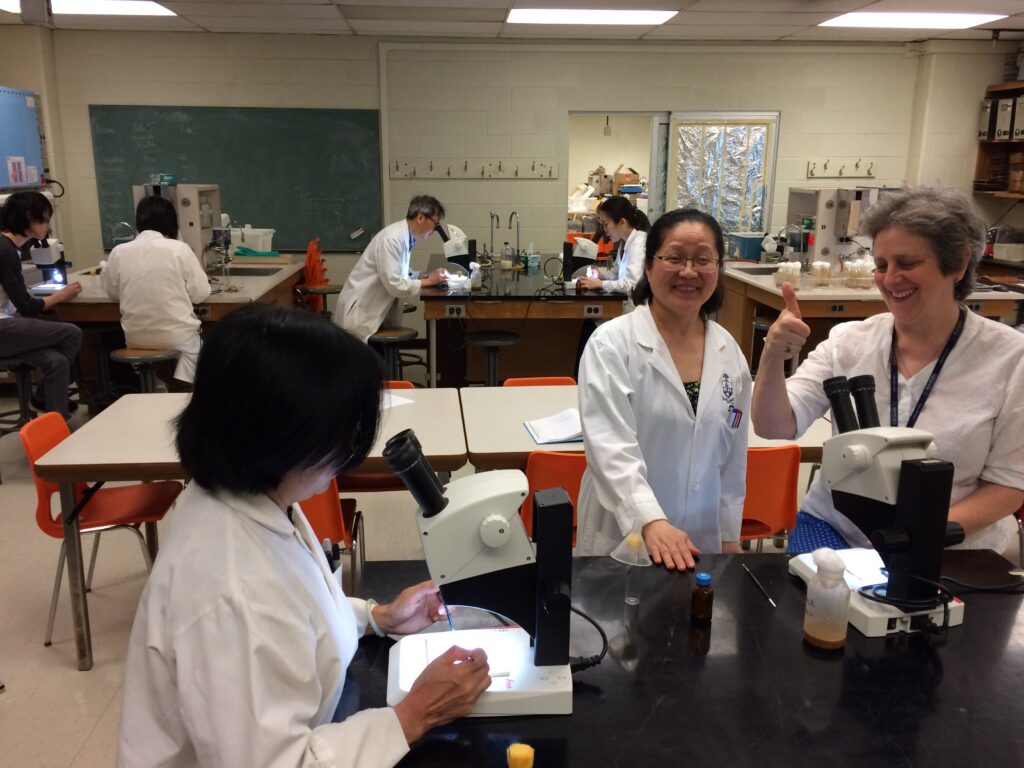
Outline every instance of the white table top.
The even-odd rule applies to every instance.
[[[275,265],[253,264],[251,268],[262,269],[280,267],[279,271],[270,276],[248,277],[240,274],[227,277],[210,277],[211,285],[215,293],[201,303],[246,303],[255,301],[284,280],[302,270],[305,266],[303,262]],[[112,302],[102,287],[101,276],[80,273],[69,274],[69,282],[79,281],[82,286],[82,293],[69,301],[76,304],[108,304]],[[240,271],[246,269],[246,265],[231,265],[231,269]],[[238,290],[227,290],[235,287]]]
[[[143,480],[180,478],[184,476],[174,444],[173,419],[181,412],[190,397],[187,393],[127,394],[89,421],[38,461],[35,466],[40,477],[50,480]],[[462,428],[458,392],[454,389],[422,389],[395,392],[413,403],[387,409],[383,416],[377,441],[360,470],[367,472],[388,472],[382,453],[386,440],[398,432],[408,428],[414,429],[426,455],[436,470],[447,471],[457,469],[466,463],[466,443]]]
[[[574,386],[540,386],[536,387],[477,387],[460,389],[460,393],[470,463],[477,469],[524,468],[528,454],[535,450],[568,451],[583,451],[583,442],[537,445],[523,425],[524,421],[547,417],[571,407],[578,407],[578,388]],[[768,447],[795,443],[803,449],[805,461],[819,461],[821,444],[832,436],[830,422],[824,418],[817,420],[805,434],[796,440],[769,440],[756,436],[747,418],[751,447]]]
[[[527,455],[533,450],[567,451],[583,451],[583,442],[537,445],[523,425],[524,421],[547,417],[571,407],[578,407],[577,386],[524,386],[520,387],[483,387],[463,388],[459,390],[461,400],[469,460],[476,469],[516,468],[525,469]]]
[[[799,300],[848,302],[855,301],[883,301],[881,294],[873,284],[867,289],[853,289],[838,285],[831,285],[827,287],[819,287],[803,285],[798,289],[797,296]],[[773,275],[750,274],[748,270],[765,268],[772,265],[764,264],[731,262],[726,264],[725,274],[747,284],[764,290],[782,299],[781,288],[775,285]],[[982,302],[1005,301],[1009,306],[1021,299],[1020,295],[1012,292],[990,291],[973,291],[965,301],[971,303]]]

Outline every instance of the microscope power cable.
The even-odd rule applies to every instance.
[[[570,670],[572,674],[595,666],[601,662],[607,653],[608,649],[608,639],[606,634],[602,627],[592,618],[574,606],[570,605],[570,610],[584,619],[594,626],[602,639],[602,648],[600,652],[594,656],[582,657],[570,657]]]

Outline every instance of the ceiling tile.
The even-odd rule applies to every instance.
[[[374,35],[397,35],[435,37],[439,36],[456,37],[495,37],[501,27],[501,23],[475,22],[460,22],[351,19],[350,24],[357,34]]]
[[[106,16],[61,14],[55,16],[54,26],[59,29],[120,30],[147,31],[154,30],[199,30],[197,26],[186,19],[176,16]]]
[[[390,4],[371,7],[366,5],[358,6],[348,4],[336,6],[341,14],[347,19],[407,20],[412,21],[435,21],[446,22],[451,21],[474,22],[503,22],[508,12],[503,8],[483,8],[413,7],[394,6]]]
[[[418,8],[434,5],[447,8],[483,9],[508,9],[511,5],[511,0],[332,0],[339,6],[360,6],[364,7],[389,6],[412,8]]]
[[[320,3],[304,2],[286,3],[279,0],[275,3],[239,2],[161,2],[161,4],[181,16],[192,19],[211,17],[227,17],[236,18],[240,17],[269,18],[322,18],[337,19],[341,16],[336,6],[329,3]]]
[[[801,12],[838,14],[855,10],[865,5],[870,0],[699,0],[685,10],[707,12]]]
[[[248,32],[297,34],[301,33],[318,34],[352,34],[352,28],[342,18],[328,19],[294,18],[263,18],[241,17],[232,19],[220,17],[206,17],[201,20],[202,28],[212,32]]]
[[[713,40],[768,40],[779,39],[802,30],[804,26],[782,26],[748,25],[745,20],[745,24],[687,26],[677,25],[666,25],[653,29],[644,39]]]

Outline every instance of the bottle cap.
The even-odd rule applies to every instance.
[[[696,584],[702,587],[706,587],[710,586],[712,582],[711,575],[706,572],[698,572],[696,575]]]

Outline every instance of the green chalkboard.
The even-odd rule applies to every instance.
[[[89,105],[90,119],[104,249],[112,248],[111,230],[118,221],[134,222],[132,186],[149,182],[152,174],[173,174],[180,183],[219,184],[222,210],[239,223],[276,230],[273,241],[274,249],[304,251],[310,239],[319,236],[324,251],[361,251],[381,225],[379,118],[377,110],[281,109]],[[364,231],[353,239],[352,233],[360,229]]]

